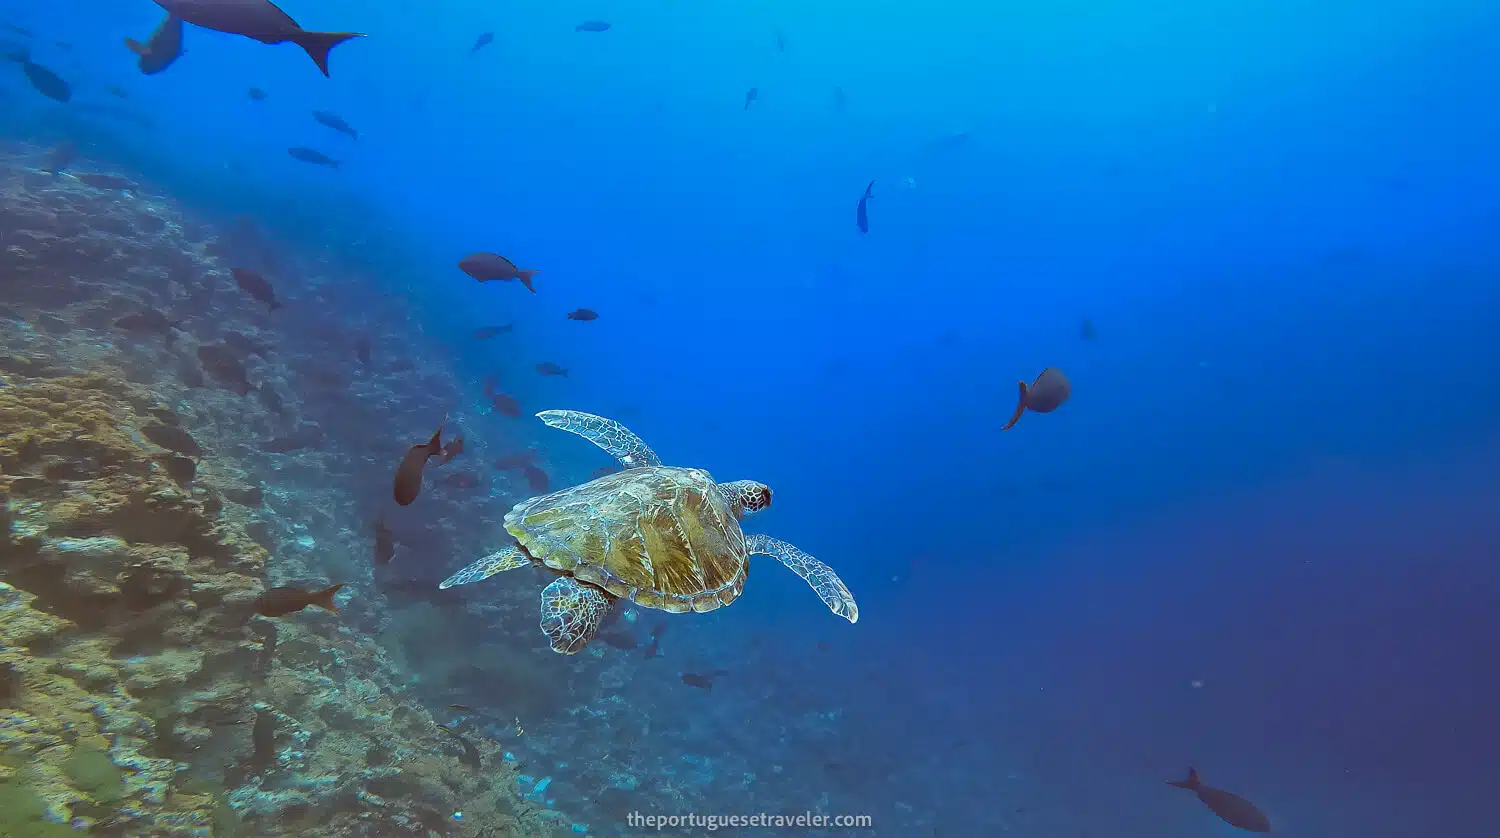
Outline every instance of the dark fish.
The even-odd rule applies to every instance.
[[[284,403],[280,395],[275,390],[268,386],[262,386],[258,393],[260,399],[267,408],[278,415],[284,414]]]
[[[258,774],[263,772],[274,764],[276,760],[275,739],[277,718],[273,712],[258,709],[252,730],[252,742],[253,750],[250,759],[251,774]]]
[[[254,101],[263,101],[267,99],[268,94],[263,89],[252,87],[248,89],[247,96]]]
[[[359,336],[355,341],[354,346],[356,358],[364,365],[370,365],[372,356],[371,355],[372,347],[369,338],[364,336]]]
[[[545,471],[534,465],[527,465],[522,468],[523,474],[531,490],[538,493],[546,493],[550,488],[550,479]]]
[[[466,490],[477,488],[480,484],[479,478],[473,473],[460,471],[448,474],[441,481],[441,485],[447,488]]]
[[[197,464],[195,460],[182,456],[172,456],[166,462],[166,470],[169,476],[180,486],[185,487],[189,486],[195,477]]]
[[[473,336],[476,340],[487,340],[501,334],[510,333],[513,329],[513,324],[505,324],[500,326],[492,326],[479,328],[474,331]]]
[[[859,200],[857,206],[856,218],[857,226],[861,233],[868,233],[867,201],[872,197],[871,192],[874,181],[872,180],[868,185],[862,196]]]
[[[106,91],[120,99],[128,99],[129,97],[127,92],[121,87],[114,85],[107,85],[105,88]]]
[[[7,30],[28,38],[34,37],[31,31],[11,23],[6,23],[2,26]]]
[[[1050,367],[1043,370],[1029,388],[1024,381],[1018,382],[1019,392],[1019,400],[1013,416],[1001,430],[1008,430],[1016,424],[1026,410],[1041,413],[1050,413],[1065,402],[1070,394],[1071,386],[1065,375],[1056,367]]]
[[[31,61],[28,54],[23,52],[19,55],[11,54],[9,58],[20,62],[24,73],[33,88],[46,97],[61,102],[68,102],[71,98],[71,86],[51,69]]]
[[[266,44],[277,44],[290,41],[303,48],[325,76],[329,75],[328,54],[333,47],[352,38],[363,36],[359,33],[337,32],[312,32],[304,30],[288,15],[269,0],[154,0],[168,13],[202,28],[244,36]]]
[[[197,354],[201,365],[206,373],[228,387],[233,392],[241,396],[247,395],[252,388],[242,362],[226,347],[219,345],[206,345],[198,347]]]
[[[479,282],[519,280],[534,294],[536,292],[531,279],[539,272],[535,270],[521,270],[505,257],[489,252],[477,252],[466,257],[457,264],[461,270]]]
[[[818,652],[829,652],[832,648],[831,643],[825,640],[826,641],[819,641],[814,645]]]
[[[1097,339],[1097,331],[1091,319],[1083,319],[1080,329],[1080,339],[1090,341]]]
[[[686,684],[708,691],[712,690],[714,679],[729,674],[727,670],[716,670],[705,674],[689,673],[685,673],[681,676],[681,680]]]
[[[402,460],[395,475],[393,493],[396,503],[402,506],[410,505],[420,493],[423,471],[429,458],[441,454],[443,447],[441,441],[442,426],[440,426],[428,442],[412,446]]]
[[[354,139],[358,140],[358,132],[341,117],[328,111],[317,110],[312,113],[315,121],[334,130],[347,135]]]
[[[268,589],[254,601],[254,612],[267,617],[278,617],[297,612],[313,605],[338,615],[339,611],[334,602],[334,596],[345,584],[337,584],[323,589],[312,591],[293,586],[285,586]]]
[[[63,140],[51,149],[46,162],[42,170],[54,175],[58,174],[76,159],[78,155],[78,149],[76,143],[71,140]]]
[[[606,465],[595,469],[590,475],[591,480],[600,478],[619,471],[620,467],[617,465]]]
[[[389,529],[382,517],[375,522],[375,534],[374,563],[379,567],[390,563],[395,556],[395,545],[393,532]]]
[[[141,428],[141,432],[147,439],[163,448],[178,454],[186,455],[190,457],[200,457],[203,453],[202,448],[190,434],[181,428],[162,424],[150,424]]]
[[[659,637],[653,635],[643,654],[643,659],[651,659],[660,655],[660,642]]]
[[[1190,767],[1188,779],[1178,782],[1168,781],[1169,785],[1195,792],[1200,801],[1216,815],[1227,823],[1243,830],[1259,833],[1270,833],[1272,829],[1268,817],[1249,801],[1232,793],[1202,784],[1196,769]]]
[[[490,44],[494,41],[494,32],[484,32],[479,35],[471,48],[471,54],[476,53],[483,48]]]
[[[131,181],[122,177],[98,173],[81,173],[73,176],[78,180],[89,187],[107,191],[132,189],[137,186]]]
[[[603,32],[611,29],[611,24],[607,22],[594,20],[579,23],[575,28],[575,32]]]
[[[144,44],[131,38],[124,38],[125,45],[138,56],[138,67],[143,74],[150,75],[165,71],[182,53],[183,21],[169,13]]]
[[[537,372],[545,376],[557,376],[568,377],[568,370],[552,362],[541,362],[536,365]]]
[[[269,309],[273,311],[283,306],[276,298],[274,289],[268,280],[258,272],[249,269],[239,268],[232,268],[231,273],[234,280],[240,289],[244,291],[257,301],[267,304]]]
[[[472,713],[476,712],[473,708],[460,704],[450,704],[449,708],[463,712]]]
[[[462,746],[464,753],[463,762],[476,772],[482,771],[482,763],[480,754],[476,747],[467,739],[448,726],[440,724],[436,726],[453,738]]]
[[[752,86],[745,95],[743,110],[747,110],[753,102],[757,100],[758,96],[758,88]]]
[[[567,318],[578,321],[590,321],[598,319],[598,314],[590,309],[584,308],[580,308],[567,314]]]
[[[518,418],[522,415],[519,401],[508,394],[502,393],[495,390],[495,378],[487,377],[485,383],[485,395],[490,399],[495,410],[502,415],[511,418]]]
[[[450,441],[443,449],[441,453],[442,458],[437,465],[445,465],[464,451],[464,438],[460,436]]]
[[[304,147],[294,147],[288,149],[288,154],[293,158],[299,161],[338,169],[339,162],[315,150]]]
[[[171,346],[175,341],[176,337],[174,329],[179,329],[182,321],[171,321],[159,311],[154,309],[147,309],[143,311],[127,315],[113,322],[116,327],[128,332],[140,334],[160,334],[165,336],[167,345]]]
[[[494,467],[498,470],[519,470],[535,464],[537,456],[534,451],[527,451],[519,454],[505,455],[494,461]]]

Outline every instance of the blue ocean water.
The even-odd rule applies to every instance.
[[[72,140],[94,167],[128,173],[215,224],[246,215],[301,273],[269,271],[288,315],[263,327],[288,347],[276,364],[331,361],[299,338],[318,325],[374,337],[378,356],[412,362],[426,377],[378,399],[391,414],[298,392],[331,440],[382,437],[347,469],[283,469],[267,488],[354,499],[328,526],[362,534],[379,513],[403,536],[398,573],[425,588],[507,541],[500,519],[528,493],[480,460],[535,449],[559,488],[582,482],[609,457],[530,418],[538,409],[573,409],[620,419],[670,463],[770,484],[776,502],[744,527],[790,541],[835,568],[860,603],[854,626],[830,614],[797,578],[761,556],[741,601],[707,615],[630,611],[640,646],[661,620],[661,657],[612,648],[568,658],[550,653],[530,613],[542,576],[497,576],[438,604],[384,593],[365,552],[327,557],[322,571],[366,602],[350,627],[401,653],[397,668],[429,705],[492,703],[493,733],[568,818],[598,835],[643,835],[623,813],[784,811],[869,815],[873,825],[811,834],[1169,838],[1236,834],[1188,793],[1165,785],[1189,770],[1254,802],[1284,836],[1491,836],[1490,798],[1500,775],[1499,629],[1500,320],[1496,82],[1500,7],[1475,0],[1338,2],[718,3],[640,0],[439,4],[294,0],[279,4],[306,29],[365,33],[333,50],[326,79],[301,50],[188,26],[183,56],[161,75],[141,76],[122,37],[144,38],[163,17],[153,2],[5,3],[0,17],[30,34],[0,33],[73,85],[68,103],[45,99],[9,61],[0,72],[5,141],[41,148]],[[412,507],[391,507],[384,490],[400,455],[446,418],[463,432],[480,486],[468,495],[431,488]],[[1018,388],[1050,366],[1066,372],[1073,394],[1055,413],[1029,413],[1006,432]],[[473,251],[494,251],[538,272],[534,296],[515,282],[476,283],[455,265]],[[486,377],[523,403],[520,420],[491,410]],[[485,680],[497,648],[524,660],[527,674]],[[314,122],[312,110],[333,111],[359,130],[355,140]],[[338,160],[333,169],[290,158],[299,145]],[[871,180],[867,233],[856,227],[856,205]],[[706,691],[680,675],[725,670]],[[474,329],[505,322],[512,333],[476,341]],[[489,600],[516,601],[518,616],[486,612]],[[567,377],[537,375],[539,361],[566,367]],[[722,834],[809,834],[792,827]]]

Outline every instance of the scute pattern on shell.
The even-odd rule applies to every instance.
[[[702,469],[656,466],[628,470],[518,504],[505,518],[505,527],[531,554],[547,566],[643,606],[672,612],[707,611],[732,603],[742,592],[748,569],[745,536],[710,474]]]

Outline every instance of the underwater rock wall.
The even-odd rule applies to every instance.
[[[308,362],[309,353],[280,354],[265,307],[234,288],[228,262],[258,248],[189,218],[185,210],[147,188],[81,160],[77,175],[39,172],[42,150],[23,147],[0,152],[0,604],[0,835],[227,836],[522,836],[566,831],[566,819],[518,797],[516,773],[491,740],[472,739],[483,768],[445,732],[402,684],[406,676],[371,638],[382,620],[367,597],[356,596],[343,616],[310,610],[273,621],[253,614],[255,597],[271,585],[369,581],[361,499],[336,489],[339,484],[366,486],[389,465],[387,437],[340,449],[325,426],[383,399],[387,417],[407,407],[372,383],[356,384],[346,365]],[[414,366],[387,370],[431,394],[453,386]],[[265,441],[309,450],[307,458],[273,459]],[[310,380],[327,396],[316,405],[297,396]],[[302,301],[317,320],[317,283],[309,281]]]

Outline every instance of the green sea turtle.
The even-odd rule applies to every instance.
[[[625,469],[561,491],[523,501],[506,514],[503,524],[519,543],[477,560],[439,584],[442,589],[476,582],[500,572],[528,566],[544,567],[558,576],[543,590],[540,626],[555,652],[574,655],[590,641],[616,599],[628,599],[641,606],[672,612],[706,612],[729,604],[740,596],[747,576],[749,555],[771,555],[806,581],[834,613],[856,623],[859,611],[852,594],[831,568],[792,545],[761,534],[744,535],[739,520],[770,505],[770,487],[748,479],[719,485],[705,469],[667,467],[639,437],[615,421],[576,411],[550,410],[536,414],[546,425],[579,435],[615,457]]]

